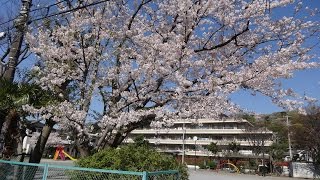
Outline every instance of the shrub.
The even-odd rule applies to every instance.
[[[134,171],[146,171],[151,172],[151,171],[174,170],[178,170],[180,173],[181,180],[188,179],[187,169],[185,165],[180,164],[171,156],[160,153],[148,146],[144,145],[140,146],[136,144],[129,144],[116,149],[112,148],[109,148],[96,153],[91,156],[83,158],[77,161],[77,166],[90,168],[109,169],[113,170]]]
[[[199,167],[201,168],[199,169],[207,169],[208,167],[206,164],[206,162],[202,162],[204,163],[201,163]]]
[[[217,165],[218,164],[214,161],[209,161],[211,162],[208,162],[207,166],[211,169],[216,169]]]
[[[249,162],[249,168],[252,169],[256,169],[258,165],[257,164],[255,160],[250,159]]]

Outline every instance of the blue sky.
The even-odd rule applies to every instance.
[[[295,72],[292,79],[286,79],[280,80],[284,88],[291,88],[300,95],[302,96],[304,95],[315,98],[320,101],[320,69],[307,69],[309,70],[299,71]],[[283,111],[285,110],[275,105],[271,101],[271,99],[259,94],[252,96],[250,92],[245,90],[238,92],[231,95],[231,100],[245,109],[252,112],[259,113],[270,113],[279,111]],[[285,16],[289,17],[293,11],[293,6],[289,6],[284,8],[278,9],[272,12],[274,16],[278,17]],[[312,9],[316,8],[320,9],[320,0],[303,0],[303,6]],[[312,51],[318,57],[320,57],[320,51],[319,47],[315,47],[317,48]],[[313,19],[320,21],[320,17],[318,13]],[[304,17],[308,15],[302,13],[299,17]],[[319,39],[314,39],[314,42],[319,41]],[[319,61],[319,59],[315,58],[314,61]]]
[[[295,73],[293,78],[289,79],[281,80],[283,87],[287,88],[291,88],[301,96],[305,95],[320,100],[320,69],[310,69],[303,71],[299,71]],[[260,113],[264,114],[273,112],[284,111],[283,109],[277,106],[271,102],[271,99],[264,96],[260,94],[254,96],[248,91],[242,91],[232,94],[231,97],[232,101],[236,103],[245,109],[251,112]]]
[[[306,95],[320,100],[320,69],[309,69],[311,70],[300,71],[295,73],[292,79],[281,80],[281,82],[285,88],[291,88],[301,95]],[[252,112],[261,113],[270,113],[280,111],[284,111],[272,103],[270,99],[259,94],[252,96],[250,92],[244,90],[239,92],[238,92],[231,95],[231,100],[245,109]],[[7,12],[16,10],[16,6],[13,5],[9,2],[13,2],[10,0],[0,0],[0,20],[2,23],[5,18]],[[280,17],[285,15],[288,16],[293,12],[293,6],[289,6],[284,8],[273,11],[273,16]],[[303,2],[304,6],[307,6],[311,8],[316,8],[320,9],[320,0],[305,0]],[[27,61],[21,66],[27,67],[31,65],[35,61]],[[320,48],[314,50],[315,55],[320,57]],[[45,1],[50,2],[50,0],[41,1],[39,0],[34,0],[34,4],[38,4],[40,1],[42,5]],[[20,2],[17,0],[12,0],[18,3]],[[317,19],[320,20],[319,14]]]

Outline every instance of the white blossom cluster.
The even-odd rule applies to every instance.
[[[55,146],[59,145],[70,144],[70,141],[66,140],[67,139],[62,139],[60,135],[58,134],[60,133],[54,132],[52,133],[50,133],[50,135],[48,139],[47,144],[49,146]],[[33,132],[32,135],[28,141],[27,140],[28,144],[29,144],[34,147],[35,146],[38,139],[40,135],[40,133],[38,132]]]
[[[99,102],[103,109],[96,120],[101,128],[120,128],[141,120],[150,114],[154,114],[156,118],[152,125],[157,127],[169,123],[173,117],[200,117],[204,118],[237,112],[241,108],[230,101],[229,95],[241,89],[251,90],[253,93],[258,92],[270,97],[274,103],[290,109],[297,108],[300,103],[299,98],[291,89],[285,90],[279,84],[279,79],[292,77],[294,71],[318,67],[318,61],[308,62],[312,57],[309,52],[312,46],[307,43],[319,24],[315,22],[289,17],[276,18],[272,16],[273,9],[290,4],[291,0],[252,1],[216,0],[207,0],[199,1],[185,0],[137,1],[137,5],[124,4],[120,1],[114,0],[99,6],[90,7],[73,12],[63,17],[59,25],[53,25],[49,28],[41,28],[35,33],[26,35],[31,50],[38,55],[41,66],[33,68],[37,75],[37,82],[44,88],[60,93],[66,100],[60,104],[38,110],[44,112],[43,119],[51,116],[63,127],[71,126],[77,128],[79,134],[88,132],[85,127],[86,121],[92,112],[95,103]]]

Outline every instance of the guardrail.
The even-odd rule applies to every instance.
[[[63,166],[47,164],[40,164],[20,162],[0,160],[0,179],[13,180],[77,180],[106,180],[104,179],[113,180],[151,180],[159,180],[163,179],[172,180],[180,180],[179,173],[177,170],[160,171],[154,172],[149,172],[145,171],[141,172],[127,171],[111,170],[101,169],[85,168],[79,167]]]

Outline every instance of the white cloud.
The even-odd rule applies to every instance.
[[[4,38],[6,35],[6,33],[4,32],[0,32],[0,40]]]

